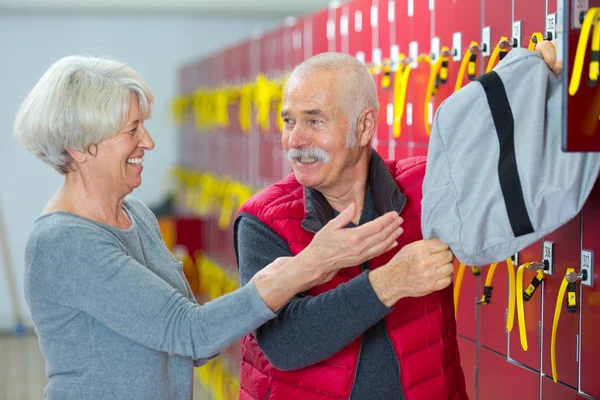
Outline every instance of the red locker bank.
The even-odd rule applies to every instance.
[[[587,68],[600,62],[600,0],[356,0],[334,3],[311,14],[288,19],[280,26],[252,37],[208,57],[182,66],[179,73],[180,95],[194,99],[179,132],[178,165],[188,179],[179,186],[185,195],[178,203],[178,213],[196,215],[201,221],[201,260],[198,264],[200,278],[214,276],[216,268],[236,280],[237,268],[232,241],[233,215],[244,199],[292,172],[281,144],[280,110],[284,83],[294,67],[313,55],[330,51],[348,53],[363,62],[371,72],[378,91],[380,107],[374,148],[385,158],[402,158],[427,155],[431,122],[437,108],[445,99],[496,64],[491,56],[495,48],[530,47],[533,37],[556,41],[558,57],[564,62],[565,107],[562,143],[563,151],[600,151],[600,85],[596,85]],[[516,254],[511,261],[499,263],[493,275],[488,277],[489,267],[459,269],[460,260],[456,260],[455,299],[458,342],[469,398],[485,400],[505,399],[530,400],[600,399],[600,225],[600,186],[598,182],[581,213],[565,225]],[[202,385],[208,385],[216,398],[237,398],[240,350],[234,345],[217,367],[198,374]],[[516,305],[518,278],[526,288],[537,273],[527,270],[516,279],[518,266],[532,262],[549,265],[541,284],[519,314]],[[579,274],[576,284],[577,311],[570,313],[566,306],[557,314],[556,304],[568,268]],[[227,123],[204,120],[200,99],[208,99],[215,111],[226,97]],[[481,302],[485,285],[494,287],[490,302]],[[473,55],[475,66],[470,72],[460,66],[467,66]],[[573,72],[583,64],[580,78]]]

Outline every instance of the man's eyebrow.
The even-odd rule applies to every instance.
[[[322,115],[324,114],[322,110],[318,109],[311,109],[303,111],[303,114],[310,115]]]
[[[285,117],[290,115],[289,111],[286,110],[282,110],[281,113],[281,117]]]

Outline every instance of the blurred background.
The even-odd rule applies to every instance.
[[[237,0],[0,0],[0,205],[3,211],[4,225],[20,311],[24,317],[23,324],[28,336],[23,340],[14,340],[15,321],[4,270],[0,274],[0,400],[42,399],[45,382],[44,361],[32,332],[32,325],[23,295],[23,256],[25,241],[32,223],[62,183],[62,177],[27,152],[13,137],[12,127],[18,107],[48,67],[63,56],[82,53],[114,58],[133,66],[146,80],[156,95],[153,116],[146,124],[156,143],[156,148],[145,156],[144,184],[134,192],[136,196],[151,206],[162,204],[168,193],[167,172],[177,161],[177,128],[170,118],[170,104],[178,92],[178,70],[183,65],[253,35],[257,35],[282,23],[286,17],[302,15],[327,6],[327,0],[257,0],[251,1]],[[206,398],[199,391],[197,398]]]

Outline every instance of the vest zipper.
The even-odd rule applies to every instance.
[[[353,377],[351,390],[348,400],[351,400],[354,388],[357,375],[360,362],[361,355],[362,351],[363,341],[362,336],[361,338],[358,356],[357,360],[357,364],[355,369]]]
[[[388,332],[387,325],[387,323],[384,318],[384,330],[393,352],[398,365],[399,376],[400,380],[400,391],[402,398],[400,399],[406,399],[403,389],[401,374],[401,368],[398,356],[392,342]]]
[[[349,394],[348,400],[350,400],[352,397],[353,392],[356,379],[358,373],[358,369],[360,364],[360,360],[362,352],[363,340],[363,336],[365,335],[361,335],[361,339],[359,349],[358,357],[357,360],[357,364],[354,373],[350,395]],[[367,261],[363,263],[360,267],[363,272],[369,270],[369,267],[370,261]]]

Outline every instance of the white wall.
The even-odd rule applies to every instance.
[[[62,177],[26,151],[13,137],[12,126],[19,105],[47,68],[56,60],[66,55],[82,53],[110,56],[128,64],[140,72],[153,90],[156,99],[152,117],[146,124],[156,143],[156,148],[146,155],[142,186],[135,191],[134,195],[151,205],[159,201],[163,195],[165,173],[176,160],[176,130],[169,121],[169,102],[177,92],[177,70],[182,64],[248,36],[256,29],[267,29],[279,23],[271,19],[224,19],[177,16],[162,17],[154,16],[70,16],[66,15],[28,16],[0,16],[0,200],[3,206],[10,250],[16,277],[20,306],[26,317],[26,325],[31,326],[30,316],[23,297],[24,245],[31,225],[46,203],[62,183]],[[12,329],[14,325],[3,268],[0,268],[0,330]]]

